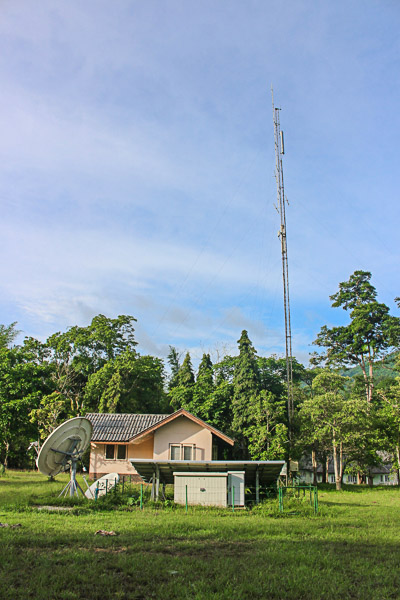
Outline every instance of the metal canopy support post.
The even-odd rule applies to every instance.
[[[256,504],[259,504],[259,493],[260,489],[259,480],[259,471],[257,467],[256,472],[255,482],[256,488]]]
[[[151,494],[151,501],[154,501],[155,499],[155,478],[156,480],[155,472],[153,472],[153,475],[151,479],[152,483]]]
[[[160,478],[160,470],[158,465],[156,463],[156,481],[155,498],[157,502],[159,500],[159,496]]]

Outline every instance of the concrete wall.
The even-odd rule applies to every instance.
[[[169,451],[170,444],[196,444],[196,450],[194,460],[212,460],[212,436],[211,432],[184,416],[181,416],[162,426],[154,432],[154,459],[166,460],[170,460]]]
[[[98,478],[105,474],[115,472],[121,475],[130,475],[139,477],[136,471],[132,466],[128,459],[131,458],[153,458],[153,449],[154,437],[153,434],[140,443],[132,444],[134,443],[127,444],[127,459],[123,460],[111,459],[105,459],[106,448],[106,444],[96,443],[91,443],[90,463],[89,474],[90,478]]]

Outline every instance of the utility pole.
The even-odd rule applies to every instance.
[[[285,333],[286,369],[287,391],[287,410],[289,441],[289,454],[292,446],[294,406],[293,391],[292,339],[291,332],[291,323],[289,293],[288,258],[287,245],[286,218],[286,208],[287,199],[285,195],[284,186],[282,155],[284,155],[284,142],[283,133],[280,128],[280,109],[274,106],[274,101],[273,90],[271,86],[273,116],[275,149],[275,157],[276,161],[275,170],[275,175],[277,187],[277,204],[275,207],[280,216],[280,229],[278,234],[281,243],[282,265],[283,290]],[[288,466],[288,476],[289,474],[289,464]]]

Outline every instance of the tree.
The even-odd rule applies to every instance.
[[[48,348],[51,353],[50,358],[54,368],[53,376],[56,390],[65,396],[70,402],[72,414],[81,414],[84,408],[84,390],[90,376],[103,368],[108,361],[113,361],[119,356],[126,352],[134,354],[137,343],[134,338],[134,330],[133,323],[137,321],[133,316],[121,315],[114,319],[98,314],[87,327],[72,326],[64,333],[56,333],[49,337],[46,343]]]
[[[285,400],[277,400],[275,396],[270,392],[263,390],[258,396],[256,401],[252,403],[252,411],[249,425],[246,429],[246,436],[248,440],[248,447],[250,455],[253,460],[277,460],[285,458],[287,450],[288,438],[288,431],[285,422],[285,412],[286,414]]]
[[[114,359],[108,361],[97,371],[89,376],[85,389],[83,406],[86,413],[90,411],[110,413],[164,413],[168,410],[164,385],[165,381],[163,364],[160,359],[150,356],[142,356],[131,350],[126,350]]]
[[[32,438],[37,438],[37,428],[29,421],[29,415],[33,409],[37,408],[43,396],[52,392],[52,386],[50,377],[51,367],[47,362],[42,360],[39,351],[40,343],[33,344],[31,339],[26,339],[23,345],[10,348],[0,348],[0,461],[7,467],[11,458],[15,466],[24,463],[27,447]]]
[[[72,416],[69,411],[69,404],[68,399],[59,392],[55,391],[50,394],[44,395],[41,399],[38,407],[31,410],[29,414],[30,422],[35,424],[38,429],[40,439],[44,441],[54,429],[64,421]]]
[[[192,401],[186,408],[193,414],[205,420],[212,418],[209,412],[210,405],[207,401],[211,396],[215,387],[213,377],[213,365],[209,354],[204,354],[200,363],[196,379],[193,389]]]
[[[239,433],[244,434],[245,430],[249,423],[252,412],[252,408],[260,390],[260,376],[256,358],[256,352],[249,338],[246,330],[243,330],[240,339],[238,340],[239,348],[239,355],[236,362],[233,381],[233,402],[232,406],[233,414],[233,429]]]
[[[341,326],[330,328],[323,326],[314,343],[318,346],[325,348],[325,353],[313,357],[314,364],[323,360],[327,366],[351,366],[358,364],[362,371],[364,379],[366,398],[371,403],[374,387],[374,364],[385,357],[399,344],[400,336],[400,318],[389,315],[389,308],[384,304],[377,302],[375,288],[370,284],[371,273],[363,271],[355,271],[348,281],[339,284],[339,291],[330,297],[333,307],[341,307],[345,310],[350,312],[350,323],[346,326]]]
[[[172,388],[169,393],[171,406],[176,410],[180,408],[184,408],[188,410],[192,403],[193,399],[193,394],[195,379],[194,373],[189,352],[188,351],[178,373],[177,385]]]
[[[176,348],[169,345],[170,351],[167,357],[167,360],[171,368],[171,372],[168,383],[168,389],[171,390],[172,388],[177,386],[179,382],[178,379],[180,367],[180,354]]]
[[[334,464],[336,488],[341,490],[341,483],[343,475],[343,445],[346,428],[346,398],[345,391],[347,379],[337,373],[325,369],[313,380],[313,397],[304,401],[300,411],[300,418],[304,421],[309,421],[311,427],[308,428],[312,436],[310,444],[317,442],[331,449]]]
[[[15,329],[18,322],[14,322],[7,326],[0,324],[0,348],[4,348],[9,347],[21,331]]]

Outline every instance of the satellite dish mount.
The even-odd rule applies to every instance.
[[[76,494],[79,497],[78,490],[82,493],[83,497],[85,494],[76,478],[77,464],[83,453],[77,449],[77,447],[82,438],[75,436],[70,436],[68,439],[72,442],[68,451],[63,451],[56,448],[51,448],[51,450],[60,456],[61,460],[60,464],[63,465],[63,470],[66,471],[69,467],[70,473],[70,479],[59,495],[59,497],[63,496],[66,497],[69,491],[69,496],[72,497]]]

